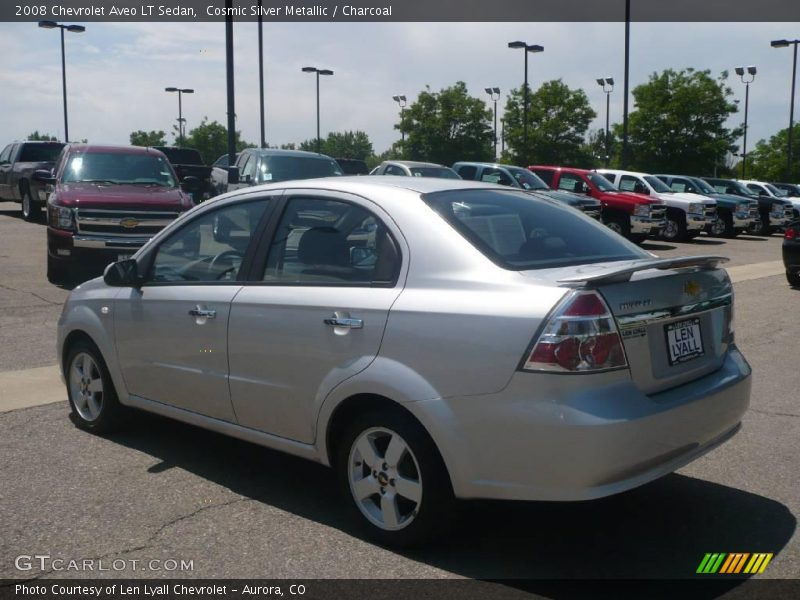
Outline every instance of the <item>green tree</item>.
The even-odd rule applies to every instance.
[[[227,141],[227,128],[218,122],[214,121],[209,122],[208,117],[204,117],[200,124],[189,132],[184,141],[184,146],[196,149],[201,155],[206,164],[211,164],[220,156],[226,153],[228,148]],[[246,142],[241,139],[241,132],[236,131],[235,136],[236,148],[237,152],[249,147],[255,146]]]
[[[786,128],[770,137],[769,141],[761,140],[757,143],[755,149],[747,154],[748,163],[747,172],[748,176],[761,180],[772,181],[783,181],[794,182],[800,180],[800,148],[793,147],[791,174],[787,174],[788,146],[788,128]],[[800,140],[800,124],[795,124],[793,128],[793,143],[798,143],[794,140]],[[741,166],[739,165],[739,173],[741,173]]]
[[[406,108],[399,124],[394,127],[406,134],[405,144],[397,145],[406,159],[425,160],[447,165],[459,160],[492,160],[493,150],[492,112],[487,107],[485,101],[469,96],[465,83],[459,82],[438,92],[431,92],[429,87],[420,93],[416,101]]]
[[[651,75],[648,82],[633,89],[636,108],[629,116],[630,165],[642,171],[705,175],[713,172],[715,166],[723,164],[727,153],[736,151],[735,141],[741,134],[741,128],[727,129],[724,122],[738,109],[728,98],[734,93],[724,82],[728,75],[725,71],[717,80],[713,78],[709,70],[699,71],[690,68],[678,71],[670,69]],[[615,125],[615,133],[621,136],[621,125]]]
[[[620,141],[615,135],[613,130],[609,132],[608,141],[608,153],[606,149],[606,137],[604,128],[600,128],[588,132],[585,142],[582,147],[581,152],[586,158],[585,166],[593,168],[606,167],[606,155],[609,159],[608,164],[609,168],[618,168],[619,165]]]
[[[147,132],[142,130],[138,130],[130,133],[130,144],[134,146],[152,147],[153,146],[167,146],[166,136],[166,132],[161,130],[155,131],[155,130]]]
[[[507,99],[504,118],[507,152],[512,163],[525,166],[535,163],[582,166],[589,160],[584,147],[586,133],[596,114],[589,104],[588,98],[582,89],[571,89],[559,79],[543,83],[539,89],[529,94],[528,123],[528,142],[526,148],[524,130],[524,86],[510,91]]]
[[[373,148],[368,136],[364,131],[347,131],[345,132],[331,132],[325,139],[321,140],[320,147],[320,153],[336,158],[347,158],[365,160],[373,154]],[[316,152],[316,139],[309,139],[300,143],[298,149],[312,152]]]
[[[28,135],[27,139],[30,141],[58,141],[56,137],[46,133],[39,133],[37,130]]]
[[[379,154],[373,154],[365,159],[368,168],[371,170],[383,162],[389,160],[399,160],[403,159],[400,147],[400,142],[398,142],[390,148]]]

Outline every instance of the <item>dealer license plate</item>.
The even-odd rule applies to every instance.
[[[665,337],[667,344],[669,362],[670,366],[684,363],[704,355],[704,351],[701,333],[700,318],[694,318],[665,325]]]

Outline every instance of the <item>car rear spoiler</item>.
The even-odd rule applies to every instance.
[[[575,284],[582,283],[595,285],[628,281],[635,272],[653,269],[663,270],[693,268],[704,270],[710,270],[715,268],[721,263],[728,262],[730,258],[719,256],[706,255],[702,256],[653,259],[646,259],[634,262],[610,263],[593,271],[589,266],[586,274],[581,274],[559,279],[558,283]]]

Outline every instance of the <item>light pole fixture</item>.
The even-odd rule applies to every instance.
[[[178,125],[179,129],[178,142],[179,147],[183,145],[184,137],[184,124],[185,120],[182,116],[182,94],[190,94],[194,93],[194,89],[171,87],[166,87],[165,91],[169,93],[178,93]]]
[[[64,142],[69,143],[68,121],[67,102],[66,76],[65,71],[65,52],[64,31],[79,33],[85,32],[85,27],[78,25],[67,25],[58,23],[54,21],[38,21],[38,27],[46,29],[60,28],[61,44],[62,83],[63,95],[64,133]]]
[[[320,127],[320,107],[319,76],[331,76],[335,73],[331,70],[325,69],[319,69],[315,67],[303,67],[301,71],[316,74],[316,105],[317,123],[316,146],[317,153],[320,153],[321,148]]]
[[[405,139],[405,135],[404,130],[402,127],[403,123],[404,109],[407,105],[407,99],[405,95],[395,95],[391,98],[398,104],[400,108],[401,126],[401,139],[404,144]]]
[[[747,67],[735,67],[735,73],[740,76],[741,80],[746,85],[745,104],[744,127],[743,136],[742,163],[742,179],[746,179],[747,142],[748,121],[749,99],[749,86],[753,81],[757,71],[756,66],[749,66]]]
[[[498,140],[497,129],[497,103],[500,96],[500,87],[486,87],[485,92],[489,95],[494,107],[493,109],[494,113],[494,154],[496,160],[497,158],[497,144]]]
[[[797,67],[797,50],[800,43],[800,39],[790,40],[783,39],[770,41],[773,48],[781,48],[793,45],[793,57],[792,78],[790,104],[790,115],[788,135],[787,181],[792,182],[792,139],[794,119],[795,90]]]
[[[614,85],[614,81],[613,77],[596,78],[597,83],[602,87],[603,91],[606,95],[606,118],[604,143],[605,151],[605,166],[608,167],[610,162],[610,149],[609,145],[610,125],[609,114],[610,116],[610,94],[613,90]]]
[[[523,102],[523,150],[522,157],[527,167],[528,159],[527,153],[528,149],[528,119],[529,97],[528,74],[528,53],[537,53],[545,51],[543,46],[534,44],[531,45],[521,41],[508,42],[508,47],[512,49],[524,49],[524,79]]]

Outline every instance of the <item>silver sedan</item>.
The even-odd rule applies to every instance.
[[[247,188],[199,205],[162,231],[130,259],[109,265],[103,277],[76,287],[65,304],[58,329],[58,349],[75,422],[89,431],[107,432],[126,424],[129,409],[150,411],[333,466],[354,516],[381,542],[402,545],[426,540],[447,526],[456,499],[585,500],[622,492],[674,471],[730,438],[738,429],[750,397],[751,369],[734,343],[732,286],[718,256],[660,259],[561,203],[491,184],[426,178],[361,177],[311,180]]]

